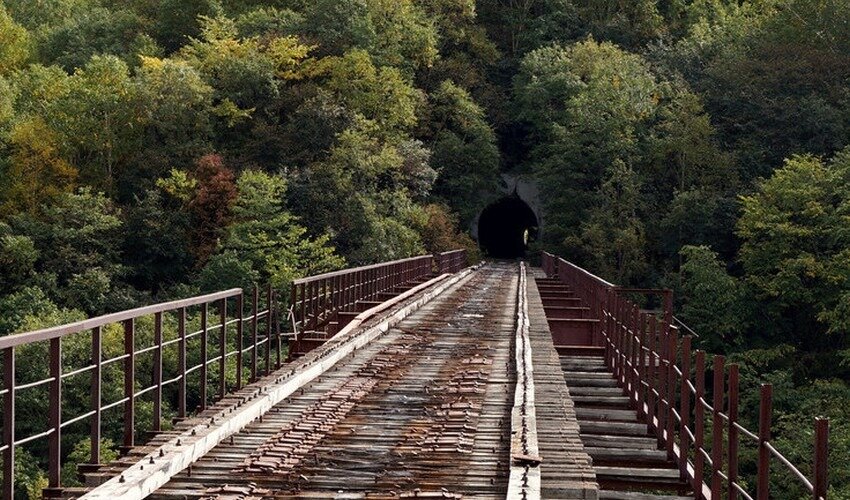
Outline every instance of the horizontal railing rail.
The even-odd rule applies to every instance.
[[[814,418],[814,437],[813,474],[811,480],[779,452],[771,440],[772,388],[771,384],[762,384],[760,391],[759,426],[756,432],[746,429],[739,421],[739,368],[737,364],[726,365],[724,356],[714,355],[712,362],[712,394],[706,390],[706,352],[699,350],[692,352],[692,336],[679,336],[672,312],[672,292],[661,289],[630,289],[616,286],[565,260],[544,252],[541,264],[547,275],[570,285],[601,321],[594,335],[594,344],[604,347],[605,361],[625,390],[639,414],[656,434],[659,445],[679,467],[682,478],[690,482],[697,499],[743,498],[765,500],[770,497],[770,471],[772,458],[782,464],[816,500],[825,500],[828,487],[828,445],[829,423],[825,418]],[[751,441],[758,449],[756,495],[751,497],[739,477],[739,449],[741,435]],[[664,298],[662,314],[650,314],[626,297],[629,293],[656,294]]]

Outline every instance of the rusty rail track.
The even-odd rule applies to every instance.
[[[525,263],[521,263],[519,271],[519,284],[517,288],[517,301],[515,347],[516,383],[512,413],[511,472],[508,490],[509,497],[527,500],[540,499],[541,481],[540,460],[537,436],[535,397],[531,340],[529,335],[530,324],[528,305],[526,269]]]

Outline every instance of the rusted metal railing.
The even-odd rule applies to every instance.
[[[544,252],[542,266],[547,275],[569,285],[601,321],[594,335],[594,344],[605,348],[605,362],[622,385],[639,414],[656,434],[660,446],[679,467],[682,478],[691,483],[697,499],[742,498],[764,500],[769,499],[770,467],[773,459],[782,464],[816,500],[825,500],[828,486],[827,462],[829,423],[825,418],[814,418],[814,448],[813,475],[811,480],[776,449],[771,440],[772,388],[770,384],[761,384],[760,395],[759,426],[756,433],[741,426],[739,418],[739,369],[737,364],[726,365],[723,356],[715,355],[712,360],[712,395],[706,389],[706,353],[700,350],[692,351],[692,336],[681,336],[673,323],[671,291],[661,289],[631,289],[616,286],[565,260]],[[751,441],[758,449],[756,497],[746,491],[739,477],[739,449],[742,436]],[[643,311],[626,296],[633,293],[661,295],[665,306],[659,314]]]
[[[381,294],[391,292],[396,288],[431,275],[436,272],[443,273],[457,272],[466,265],[466,250],[459,250],[435,255],[423,255],[415,257],[322,274],[293,281],[290,294],[290,298],[296,330],[300,333],[322,329],[338,312],[352,311],[357,302],[378,299]]]
[[[467,266],[468,260],[467,250],[459,249],[461,250],[456,250],[434,254],[434,257],[436,268],[438,274],[451,273],[458,272]]]
[[[240,288],[119,312],[65,325],[0,338],[2,357],[2,442],[0,448],[2,463],[2,498],[14,498],[15,451],[22,446],[46,443],[48,470],[47,496],[61,496],[62,432],[72,425],[77,431],[88,422],[91,445],[90,463],[80,466],[81,471],[95,471],[100,465],[105,412],[119,412],[123,428],[119,450],[126,452],[134,447],[139,430],[162,431],[164,413],[180,419],[207,408],[209,403],[281,366],[283,345],[292,342],[294,333],[281,333],[281,325],[295,319],[301,328],[314,328],[336,311],[346,310],[359,301],[372,299],[434,274],[435,257],[428,255],[319,275],[294,281],[291,294],[294,318],[280,317],[278,294],[271,286],[245,294]],[[47,399],[28,398],[28,410],[46,416],[47,424],[26,436],[16,434],[16,403],[23,391],[47,390]],[[455,272],[461,268],[466,254],[451,252],[441,255],[440,272]],[[62,392],[70,387],[77,392],[90,384],[90,402],[88,410],[76,411],[86,403],[72,402]],[[151,422],[138,426],[139,400],[148,401],[152,407]],[[105,383],[122,386],[121,397],[104,402]],[[63,356],[63,345],[73,347],[73,356]],[[46,364],[41,373],[33,364]],[[27,421],[27,430],[40,426]],[[28,366],[17,366],[21,358]]]
[[[260,372],[261,354],[265,359],[263,373],[269,373],[272,343],[276,340],[278,366],[280,359],[281,337],[277,319],[275,292],[270,288],[262,292],[256,288],[246,301],[242,289],[237,288],[211,294],[119,312],[74,323],[0,338],[0,349],[3,353],[2,427],[3,498],[14,498],[14,466],[16,449],[39,440],[47,440],[48,484],[45,496],[61,495],[62,433],[69,426],[89,423],[91,446],[89,469],[94,471],[100,464],[104,413],[120,410],[124,428],[121,450],[128,451],[134,447],[138,429],[136,403],[143,397],[150,398],[153,410],[149,429],[155,432],[162,430],[164,404],[168,404],[177,418],[185,418],[190,412],[204,410],[210,401],[223,397],[229,390],[242,388],[244,368],[250,370],[250,380],[256,380]],[[16,400],[21,392],[47,386],[49,396],[40,409],[48,416],[48,428],[21,438],[16,433]],[[15,364],[19,353],[26,354],[48,343],[49,376],[22,384],[17,381],[24,377],[31,378],[34,367]],[[89,410],[76,415],[67,415],[74,408],[63,395],[63,389],[71,380],[91,386]],[[85,366],[71,366],[63,361],[63,344],[70,341],[77,345],[90,341],[92,355]],[[114,401],[103,401],[104,375],[113,364],[119,367],[123,384],[123,397]],[[123,351],[111,356],[103,340],[117,333],[123,336]],[[162,362],[166,354],[177,357],[176,369],[167,374]],[[142,356],[151,372],[137,374]],[[236,378],[229,385],[227,374],[235,363]],[[209,388],[210,380],[218,384],[213,395]],[[166,387],[175,398],[164,397]],[[265,307],[261,307],[261,296],[265,294]],[[190,358],[199,360],[190,367]],[[143,321],[143,336],[138,327]],[[140,346],[142,337],[149,340]],[[250,303],[250,313],[244,311]]]

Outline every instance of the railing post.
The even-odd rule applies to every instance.
[[[697,499],[703,498],[702,491],[704,473],[705,457],[703,453],[704,447],[704,406],[703,401],[705,393],[705,352],[698,350],[696,353],[696,369],[695,373],[696,385],[696,391],[694,405],[694,412],[695,416],[694,421],[694,434],[695,438],[694,449],[694,479],[693,490]]]
[[[90,463],[93,467],[100,464],[100,446],[101,410],[102,394],[101,388],[102,374],[102,327],[99,326],[92,329],[91,356],[93,367],[91,378],[91,408],[93,412],[90,423]]]
[[[306,284],[302,283],[300,286],[301,291],[300,298],[301,296],[300,307],[300,321],[301,333],[305,332],[306,330]]]
[[[729,378],[728,383],[729,387],[728,418],[729,416],[728,429],[728,481],[727,496],[728,500],[737,500],[738,496],[738,492],[735,487],[738,477],[738,457],[739,431],[735,424],[738,420],[739,388],[739,368],[738,364],[729,364]]]
[[[134,446],[134,428],[135,388],[135,350],[134,346],[135,328],[135,324],[134,319],[129,319],[124,322],[124,353],[125,357],[124,370],[124,396],[126,399],[124,406],[124,421],[123,444],[121,448],[122,454],[127,454]]]
[[[814,463],[813,500],[826,499],[828,487],[828,451],[829,429],[829,420],[825,418],[819,417],[815,419]]]
[[[236,300],[236,384],[236,390],[242,389],[243,377],[243,348],[244,326],[244,292],[237,295]],[[293,306],[293,314],[295,314],[295,284],[292,288]]]
[[[227,335],[226,331],[227,315],[227,298],[222,298],[220,302],[220,312],[219,310],[220,324],[219,355],[219,372],[220,376],[219,383],[219,397],[223,399],[227,392],[226,383],[226,368],[227,346]]]
[[[630,358],[633,338],[633,334],[635,326],[633,310],[630,307],[625,316],[627,326],[623,335],[620,356],[623,369],[623,384],[627,391],[630,402],[634,403],[635,399],[634,388],[631,383],[631,375],[629,367]]]
[[[657,385],[659,393],[658,401],[657,418],[658,422],[657,433],[659,444],[666,449],[667,443],[663,436],[667,427],[669,403],[669,399],[667,383],[667,374],[669,365],[668,361],[669,357],[669,333],[664,322],[658,322],[658,352],[659,356],[658,363],[658,380]]]
[[[613,300],[610,290],[606,290],[604,300],[605,306],[605,312],[600,316],[600,320],[604,323],[604,331],[602,347],[603,347],[603,359],[606,366],[610,366],[610,358],[611,352],[610,345],[610,341],[612,334],[612,317],[611,313]]]
[[[180,378],[178,381],[178,418],[182,419],[186,418],[187,412],[187,361],[186,350],[187,352],[186,326],[187,312],[185,307],[180,307],[178,314],[178,370],[180,374]]]
[[[280,309],[277,298],[279,293],[275,290],[272,294],[272,302],[274,305],[274,312],[273,316],[276,341],[276,354],[275,369],[279,369],[282,365],[282,337],[280,315]]]
[[[199,411],[204,411],[207,407],[207,383],[208,375],[207,371],[208,351],[208,303],[204,303],[201,308],[201,322],[200,345],[200,362],[199,375],[200,379],[199,396],[200,400],[199,405]]]
[[[15,375],[16,371],[14,346],[4,349],[4,388],[7,392],[4,395],[3,428],[3,443],[6,447],[3,453],[3,498],[14,499],[15,443]]]
[[[253,286],[252,299],[252,318],[251,327],[252,341],[251,372],[251,376],[250,381],[254,383],[257,379],[258,361],[258,312],[259,290],[258,286]],[[314,306],[313,310],[314,314],[316,310]]]
[[[712,473],[711,486],[712,498],[720,498],[722,491],[722,479],[721,475],[723,467],[723,426],[721,414],[723,409],[724,391],[725,393],[724,380],[724,357],[716,354],[713,361],[713,407],[712,424],[713,428],[712,455]]]
[[[297,340],[298,334],[298,324],[296,315],[297,311],[297,285],[293,282],[290,287],[290,308],[292,315],[292,322],[294,326],[294,332],[292,332],[293,337],[288,338],[289,351],[288,356],[291,356],[291,351],[292,347],[291,344],[293,340]],[[341,293],[341,301],[338,308],[340,311],[344,306],[344,295],[345,291],[344,284]],[[238,304],[241,304],[241,299],[242,295],[240,294]],[[239,318],[241,319],[241,312],[237,312]],[[286,322],[289,324],[289,317],[287,316]]]
[[[266,330],[265,361],[265,375],[271,374],[271,360],[272,338],[273,302],[272,304],[273,292],[272,286],[270,283],[267,287]],[[330,297],[326,297],[326,301],[329,301]],[[326,289],[329,283],[328,280],[326,283]],[[328,290],[325,292],[329,294]]]
[[[637,337],[634,359],[636,374],[635,378],[636,382],[637,408],[637,413],[639,417],[645,417],[644,405],[646,401],[646,394],[644,385],[646,369],[644,351],[646,337],[647,315],[644,313],[640,313],[638,324],[638,339]]]
[[[631,327],[628,336],[628,347],[627,351],[628,371],[628,386],[630,390],[630,399],[637,405],[639,401],[638,387],[636,383],[637,378],[636,367],[636,356],[638,348],[638,331],[640,327],[640,312],[636,307],[630,315]]]
[[[310,318],[313,306],[312,291],[313,284],[310,282],[302,284],[302,333],[311,329]]]
[[[683,480],[687,478],[687,472],[689,456],[689,448],[688,427],[690,424],[690,398],[691,392],[688,383],[690,380],[691,352],[692,340],[691,336],[685,336],[682,340],[682,360],[681,369],[682,373],[680,393],[680,460],[679,464],[680,468],[680,476]]]
[[[646,334],[649,327],[649,316],[645,313],[641,313],[640,318],[640,325],[638,326],[640,335],[638,342],[637,357],[637,368],[638,372],[637,377],[638,402],[637,407],[638,418],[646,418],[647,412],[645,406],[647,403],[647,391],[644,385],[646,381],[646,369],[647,365],[646,348]]]
[[[333,300],[332,302],[333,312],[339,311],[341,307],[341,290],[342,276],[336,276],[333,280]]]
[[[666,329],[668,332],[668,354],[667,377],[666,381],[667,387],[667,409],[666,432],[667,436],[666,443],[666,449],[669,458],[674,459],[675,428],[676,428],[675,416],[676,400],[676,379],[675,366],[677,357],[678,337],[676,332],[667,322]]]
[[[656,357],[657,319],[654,315],[649,318],[648,352],[647,353],[648,372],[647,383],[648,381],[647,394],[647,421],[650,428],[655,426],[654,421],[656,414],[656,406],[658,398],[656,395],[657,387],[656,372],[657,374]]]
[[[672,325],[673,323],[673,297],[672,290],[666,289],[663,291],[664,309],[664,320],[667,324]]]
[[[362,271],[357,271],[352,274],[352,292],[351,303],[352,307],[357,301],[361,299],[362,293]]]
[[[617,378],[621,383],[625,384],[625,369],[623,365],[623,350],[630,325],[629,319],[626,313],[626,305],[622,298],[619,302],[620,307],[618,309],[618,323],[619,327],[617,331],[616,342],[616,354]]]
[[[346,274],[341,276],[341,297],[340,302],[339,311],[347,311],[348,309],[350,293],[350,275]]]
[[[50,340],[49,357],[49,373],[51,380],[49,387],[49,425],[52,431],[48,439],[48,488],[45,496],[56,496],[61,485],[61,428],[62,406],[61,384],[62,362],[61,338],[57,337]]]
[[[769,500],[769,495],[770,452],[765,444],[770,440],[771,434],[772,394],[772,385],[762,383],[760,393],[759,423],[758,436],[758,453],[757,476],[757,500]]]
[[[153,397],[152,431],[157,432],[161,431],[162,409],[162,380],[163,364],[162,360],[163,348],[163,318],[161,312],[156,312],[154,318],[154,341],[156,348],[153,353],[153,383],[155,387]]]

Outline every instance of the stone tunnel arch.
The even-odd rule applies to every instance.
[[[488,256],[496,258],[515,258],[524,257],[530,241],[538,237],[539,223],[537,216],[530,206],[517,195],[503,197],[487,206],[481,213],[478,220],[478,243],[484,253]]]

